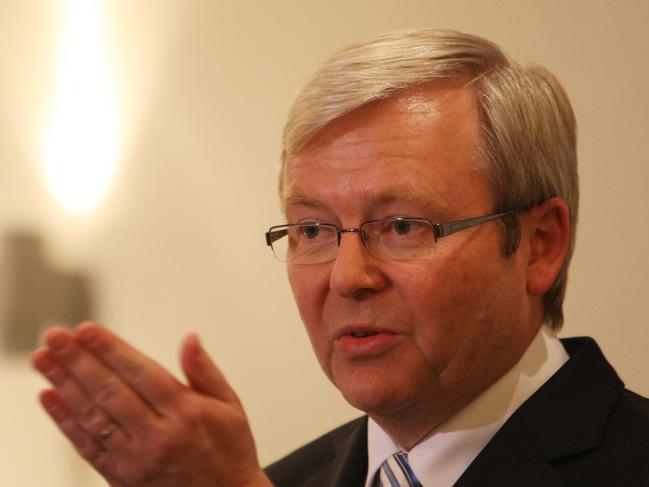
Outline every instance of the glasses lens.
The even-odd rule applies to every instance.
[[[337,232],[335,226],[316,223],[310,224],[288,225],[271,231],[271,237],[273,252],[280,261],[298,264],[313,264],[326,262],[334,259],[337,252]]]
[[[431,223],[422,219],[392,218],[384,220],[363,224],[362,231],[369,235],[364,241],[370,253],[377,258],[389,260],[412,260],[425,257],[433,250],[435,243]]]

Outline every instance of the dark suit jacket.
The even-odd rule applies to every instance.
[[[624,385],[591,338],[574,338],[562,341],[571,359],[545,384],[516,411],[476,458],[455,485],[464,487],[649,487],[649,400],[624,389]],[[266,472],[277,487],[362,487],[367,473],[367,418],[363,417],[341,426],[266,468]]]

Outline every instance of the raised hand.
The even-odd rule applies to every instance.
[[[51,328],[44,336],[44,347],[34,352],[32,361],[36,369],[49,380],[53,388],[42,391],[40,398],[44,408],[83,458],[89,463],[114,487],[205,487],[210,486],[235,487],[272,486],[258,464],[254,442],[244,411],[236,395],[206,353],[195,335],[189,335],[182,346],[181,363],[189,385],[182,384],[165,369],[104,328],[92,323],[83,323],[74,333],[62,328]]]

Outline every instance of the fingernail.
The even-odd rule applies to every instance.
[[[39,357],[38,358],[35,362],[35,364],[40,371],[44,373],[48,373],[49,372],[54,368],[54,364],[50,358],[45,355]]]
[[[56,407],[56,403],[50,395],[46,394],[42,394],[41,396],[41,400],[44,407],[50,411],[55,409]]]
[[[198,352],[197,358],[202,361],[205,361],[207,357],[207,354],[203,346],[202,342],[197,334],[194,335],[195,342]]]
[[[63,351],[68,343],[68,338],[66,334],[59,332],[55,332],[47,335],[46,341],[49,347],[53,350],[57,352]]]
[[[65,418],[65,411],[61,409],[57,403],[53,398],[48,395],[42,395],[41,399],[43,407],[47,410],[48,414],[57,422],[63,421]]]
[[[98,342],[99,342],[98,335],[97,331],[92,328],[84,327],[79,330],[76,335],[77,339],[81,341],[85,345],[90,348],[97,346]]]

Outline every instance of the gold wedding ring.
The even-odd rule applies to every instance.
[[[115,423],[111,423],[103,429],[99,434],[99,441],[102,443],[108,439],[118,427]]]

